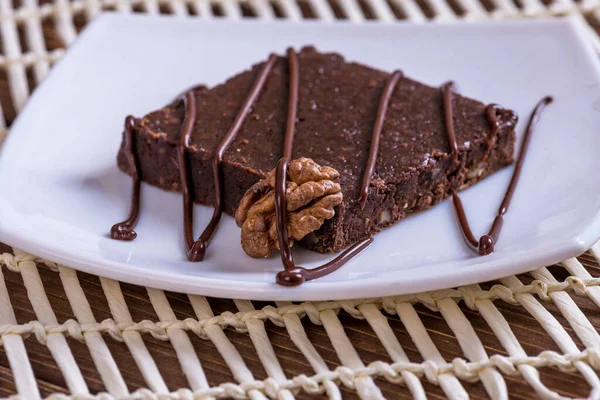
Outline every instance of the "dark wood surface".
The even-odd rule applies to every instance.
[[[559,350],[537,321],[522,308],[497,300],[495,304],[506,318],[528,355],[536,355],[545,350]],[[26,340],[26,348],[43,397],[57,392],[66,394],[65,381],[46,347],[31,337]],[[340,318],[351,341],[366,364],[377,360],[392,361],[368,324],[341,312]],[[315,374],[292,342],[284,329],[267,322],[267,332],[287,376]],[[428,332],[445,359],[449,361],[456,357],[464,357],[454,336],[441,315],[417,304],[416,309]],[[144,339],[170,390],[188,386],[171,345],[144,334]],[[211,386],[234,380],[231,373],[213,344],[189,334]],[[573,397],[587,397],[590,389],[580,374],[545,368],[540,370],[542,381],[550,388],[562,395]],[[40,270],[44,287],[60,323],[72,318],[73,314],[57,274],[42,266]],[[20,274],[3,269],[12,304],[20,324],[36,319],[30,305]],[[143,379],[125,345],[104,336],[131,391],[145,386]],[[123,283],[122,288],[134,320],[158,320],[144,288]],[[85,344],[69,338],[68,341],[88,385],[93,394],[105,390]],[[111,316],[97,277],[82,273],[77,273],[98,322]],[[248,335],[227,329],[226,334],[239,351],[257,379],[267,378]],[[323,328],[304,319],[303,323],[310,339],[331,368],[338,366],[339,361]],[[475,328],[489,355],[506,353],[481,316],[460,304],[461,308]],[[411,361],[420,362],[422,358],[397,316],[388,315],[389,322]],[[14,395],[16,390],[4,350],[0,348],[0,397]],[[511,399],[531,399],[536,395],[521,377],[506,377]],[[179,319],[195,316],[186,294],[166,293],[170,303]],[[0,69],[0,101],[9,124],[17,115],[10,99],[6,73]],[[571,295],[596,328],[600,325],[600,313],[598,307],[585,297]],[[380,378],[376,380],[389,400],[411,398],[407,389]],[[43,24],[48,51],[64,45],[54,27],[54,22],[48,18]],[[584,347],[564,318],[552,303],[542,302],[559,321],[575,341],[580,349]],[[237,311],[231,300],[209,299],[215,313],[226,311]],[[481,383],[463,383],[471,396],[475,399],[488,397]],[[579,258],[593,276],[600,276],[600,267],[589,254],[585,254]],[[428,395],[432,399],[446,398],[436,385],[423,382]],[[550,271],[561,281],[567,276],[566,270],[553,266]],[[306,2],[300,2],[304,17],[311,18],[315,17]],[[75,20],[78,31],[86,24],[83,14],[76,14]],[[366,3],[361,1],[361,6],[367,18],[372,18],[373,14]],[[343,12],[336,2],[332,1],[337,18],[344,18]],[[251,7],[243,6],[242,11],[245,17],[254,17]],[[344,398],[357,398],[353,391],[343,388]],[[27,70],[31,90],[35,86],[32,70]],[[24,28],[19,26],[23,49],[28,51],[24,38]],[[419,2],[428,16],[433,13],[424,2]],[[393,10],[398,18],[403,18],[401,10],[394,6]],[[526,284],[533,279],[523,274],[522,279]],[[8,247],[0,244],[0,252],[9,251]],[[214,5],[214,12],[220,14],[219,5]],[[460,15],[460,6],[455,4],[454,9]],[[282,12],[274,5],[277,16]],[[259,307],[268,303],[255,303]],[[306,394],[298,398],[309,398]]]
[[[543,329],[523,308],[497,300],[495,304],[506,318],[519,341],[529,355],[536,355],[545,350],[560,351]],[[64,381],[47,349],[31,336],[25,343],[42,395],[66,391]],[[381,360],[392,362],[368,324],[341,312],[340,318],[351,341],[365,363]],[[295,347],[284,329],[267,322],[267,331],[278,357],[288,376],[314,373],[306,361]],[[416,309],[428,332],[445,359],[449,361],[456,357],[464,357],[453,334],[440,314],[417,304]],[[145,341],[170,389],[174,390],[187,384],[170,343],[144,335]],[[190,337],[207,375],[210,384],[214,385],[233,380],[232,375],[212,343],[190,333]],[[545,368],[540,370],[543,382],[564,396],[585,397],[589,394],[589,387],[578,373],[567,373],[554,369]],[[57,274],[41,265],[40,272],[50,301],[60,323],[72,317],[72,312]],[[20,274],[5,270],[4,273],[12,304],[20,324],[35,320]],[[105,338],[130,389],[134,390],[146,385],[125,345],[115,341],[106,334]],[[158,320],[144,288],[135,285],[121,284],[134,321]],[[83,273],[77,273],[98,322],[111,316],[97,277]],[[72,339],[67,339],[92,392],[101,392],[104,388],[85,345]],[[266,374],[247,335],[227,329],[226,334],[240,352],[257,379],[266,379]],[[481,316],[460,303],[462,310],[475,328],[489,355],[506,353]],[[304,319],[304,325],[310,339],[331,368],[338,366],[339,361],[323,328],[312,324],[308,319]],[[422,358],[397,316],[388,315],[389,322],[411,361],[420,362]],[[187,295],[167,292],[167,296],[179,319],[195,317]],[[0,349],[0,397],[16,393],[5,354]],[[511,399],[530,399],[536,396],[521,377],[506,377]],[[597,306],[587,298],[573,295],[575,301],[596,327],[600,325],[600,314]],[[411,398],[407,389],[378,378],[377,382],[388,399]],[[554,314],[580,348],[584,348],[564,318],[552,303],[542,302]],[[217,314],[226,310],[237,312],[232,301],[212,298],[208,300]],[[463,383],[473,399],[488,398],[480,383]],[[588,254],[580,258],[594,276],[600,276],[600,268]],[[424,386],[430,398],[444,398],[443,392],[435,385],[425,382]],[[552,267],[552,272],[561,281],[567,274],[562,268]],[[355,394],[344,388],[344,398],[355,398]],[[523,282],[532,281],[528,275],[522,275]],[[257,307],[269,304],[256,302]]]

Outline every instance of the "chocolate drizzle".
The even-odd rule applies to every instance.
[[[453,92],[455,85],[453,81],[445,83],[442,90],[443,94],[444,116],[446,129],[450,148],[451,150],[452,158],[454,162],[458,162],[458,145],[455,134],[454,130],[453,115],[452,98]]]
[[[510,182],[496,216],[488,233],[477,240],[473,234],[467,219],[465,211],[459,196],[453,188],[451,192],[455,208],[459,221],[460,227],[466,242],[476,250],[477,250],[479,255],[489,255],[494,251],[494,247],[498,240],[501,229],[503,225],[503,218],[506,214],[515,191],[521,172],[524,161],[530,142],[532,133],[545,107],[553,101],[553,97],[547,96],[539,101],[531,115],[528,123]],[[497,111],[497,106],[492,104],[486,107],[486,115],[492,129],[491,136],[493,137],[499,128],[499,122],[496,115]],[[453,127],[448,125],[448,120],[451,121],[452,113],[452,109],[445,108],[446,114],[451,116],[446,119],[447,129],[448,133]],[[457,149],[455,138],[451,138],[449,133],[448,135],[450,141],[454,140],[454,145]]]
[[[185,111],[185,115],[177,148],[179,170],[183,199],[184,227],[185,244],[186,256],[189,261],[198,261],[203,258],[205,251],[205,241],[194,241],[193,232],[193,195],[187,155],[191,134],[196,121],[196,106],[195,97],[192,91],[188,91],[181,97]]]
[[[180,175],[184,200],[184,229],[186,244],[186,255],[188,260],[194,262],[203,260],[206,252],[206,248],[220,221],[223,211],[223,179],[221,166],[224,153],[235,138],[252,106],[260,93],[277,58],[273,53],[262,67],[242,106],[238,112],[231,127],[217,147],[214,153],[212,162],[213,172],[213,181],[215,188],[215,206],[211,220],[198,239],[194,242],[193,229],[193,187],[189,171],[189,166],[186,158],[186,154],[192,129],[196,121],[196,111],[195,98],[192,92],[187,92],[185,96],[185,106],[186,112],[179,145],[178,152]]]
[[[362,181],[359,200],[361,210],[364,209],[368,196],[368,191],[370,184],[372,175],[374,171],[377,159],[381,134],[386,115],[389,102],[393,94],[395,88],[399,80],[403,76],[402,72],[397,70],[390,77],[386,83],[380,98],[375,122],[372,133],[370,148],[367,164]]]
[[[276,282],[281,285],[288,286],[297,286],[308,280],[312,280],[326,275],[336,270],[363,251],[373,242],[373,238],[367,238],[355,244],[329,262],[313,269],[308,269],[295,265],[290,245],[287,226],[287,210],[286,187],[287,168],[292,156],[292,152],[298,101],[299,71],[297,53],[290,47],[287,52],[289,67],[289,85],[288,112],[284,142],[283,157],[279,160],[276,170],[275,193],[275,203],[276,225],[281,258],[284,268],[276,277]]]
[[[137,237],[137,233],[133,230],[139,218],[140,210],[140,197],[141,179],[138,159],[135,150],[134,136],[135,124],[135,120],[133,116],[127,116],[125,120],[124,153],[128,162],[133,184],[132,189],[130,214],[126,220],[113,225],[110,232],[110,237],[115,240],[132,241]]]
[[[201,85],[189,89],[176,98],[183,102],[185,114],[177,149],[179,172],[183,197],[184,230],[186,258],[190,261],[203,261],[207,246],[217,228],[223,213],[223,178],[222,165],[223,155],[235,138],[264,86],[278,56],[271,54],[266,62],[262,65],[248,94],[228,131],[215,150],[212,160],[213,183],[215,188],[215,205],[212,218],[198,239],[194,241],[193,228],[193,210],[194,196],[188,154],[193,129],[197,122],[195,91],[203,89]],[[282,157],[277,164],[275,175],[275,219],[280,254],[284,269],[277,274],[276,283],[286,286],[297,286],[308,280],[312,280],[326,275],[336,270],[367,248],[373,241],[372,237],[359,241],[332,260],[316,268],[308,269],[295,265],[288,233],[287,217],[287,168],[292,158],[299,93],[299,65],[297,53],[290,47],[287,51],[289,70],[289,88],[287,116]],[[488,233],[477,240],[471,230],[461,201],[455,190],[451,189],[453,201],[465,241],[482,255],[492,254],[503,224],[503,218],[508,210],[518,182],[532,133],[546,105],[553,101],[549,96],[542,99],[536,106],[530,117],[510,183]],[[129,115],[125,121],[123,152],[129,166],[133,184],[130,213],[127,219],[112,226],[110,237],[117,240],[133,240],[138,236],[133,229],[139,219],[141,178],[139,162],[135,149],[135,136],[136,120]],[[368,191],[377,161],[381,136],[389,103],[394,91],[403,75],[401,71],[395,71],[387,80],[380,97],[375,121],[372,132],[369,154],[360,190],[359,205],[364,209],[368,196]],[[453,113],[453,100],[454,82],[447,82],[442,88],[445,126],[454,167],[459,163],[459,149],[454,128]],[[491,130],[487,143],[486,160],[494,145],[494,141],[501,126],[497,105],[491,104],[485,108],[485,114]]]

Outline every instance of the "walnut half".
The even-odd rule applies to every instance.
[[[335,215],[334,207],[342,203],[343,196],[340,185],[332,181],[340,175],[335,169],[319,165],[309,158],[300,158],[289,162],[286,186],[288,234],[290,238],[290,245],[312,232],[320,228],[324,221],[331,218]],[[249,256],[257,258],[270,256],[273,249],[279,249],[276,226],[274,189],[275,181],[275,168],[267,174],[265,179],[259,181],[248,190],[241,200],[235,215],[236,221],[241,228],[241,243],[244,250]]]

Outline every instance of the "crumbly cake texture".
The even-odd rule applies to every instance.
[[[341,174],[337,180],[342,188],[343,202],[335,208],[335,216],[325,221],[321,228],[305,237],[299,244],[317,252],[336,252],[393,224],[409,214],[430,208],[448,196],[452,188],[462,190],[513,162],[517,115],[511,110],[499,109],[496,115],[501,125],[494,137],[482,103],[454,93],[452,102],[454,130],[459,144],[458,162],[453,162],[445,126],[442,91],[405,77],[399,81],[391,98],[381,136],[378,156],[365,208],[360,210],[359,192],[368,157],[372,131],[379,100],[389,73],[356,63],[346,62],[340,54],[321,53],[308,46],[299,52],[299,95],[293,158],[306,157],[321,165],[333,167]],[[282,154],[287,110],[288,84],[288,64],[285,57],[279,56],[258,98],[246,118],[241,129],[223,157],[224,211],[232,216],[245,192],[274,168]],[[195,202],[215,205],[212,163],[214,150],[227,132],[247,95],[262,64],[258,64],[211,89],[203,88],[194,90],[197,118],[192,134],[189,156]],[[182,100],[176,101],[135,121],[134,142],[142,179],[149,184],[173,191],[181,191],[177,157],[177,147],[185,111]],[[119,169],[131,174],[122,145],[117,158]]]

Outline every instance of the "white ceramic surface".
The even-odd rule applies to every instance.
[[[468,284],[530,270],[584,252],[600,235],[600,109],[599,62],[585,40],[583,28],[575,19],[562,19],[456,25],[279,23],[275,22],[207,22],[169,17],[106,15],[97,19],[80,37],[36,92],[13,126],[0,156],[0,241],[84,271],[142,285],[211,296],[276,300],[322,300],[399,294]],[[112,223],[123,219],[128,211],[131,181],[115,167],[115,159],[125,114],[141,115],[163,105],[182,89],[199,82],[213,85],[261,60],[271,51],[282,53],[288,45],[316,44],[319,49],[338,51],[348,58],[389,70],[400,68],[409,76],[437,86],[450,78],[458,82],[461,93],[488,102],[495,102],[518,111],[522,118],[517,132],[521,138],[529,112],[543,95],[555,96],[534,135],[522,177],[495,253],[486,257],[476,257],[462,241],[450,200],[378,234],[372,247],[332,275],[294,289],[274,285],[274,274],[281,269],[280,259],[256,260],[246,257],[239,245],[239,231],[231,217],[225,216],[203,263],[186,263],[182,250],[181,196],[144,185],[142,191],[143,202],[137,240],[129,243],[113,241],[106,235]],[[461,194],[477,237],[486,232],[495,214],[513,168],[508,168]],[[294,247],[297,262],[308,268],[329,258]],[[208,220],[213,209],[196,206],[196,234]]]

